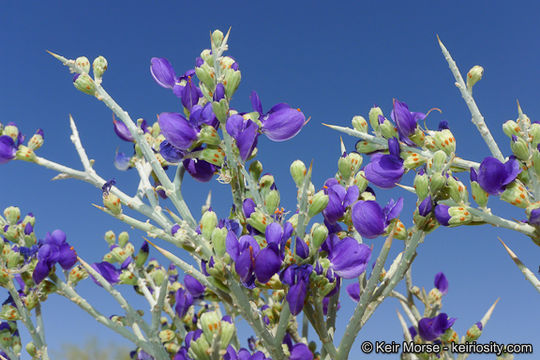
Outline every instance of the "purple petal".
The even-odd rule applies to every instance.
[[[352,219],[354,227],[363,237],[371,239],[376,237],[384,233],[385,226],[385,217],[382,210],[377,202],[373,201],[359,201],[352,207]]]
[[[208,162],[203,160],[193,159],[187,159],[183,161],[183,165],[191,176],[196,180],[200,182],[207,182],[211,180],[217,168],[212,164]]]
[[[41,260],[37,262],[36,266],[32,275],[33,279],[36,284],[39,284],[42,280],[46,278],[50,272],[52,268],[53,267],[49,267],[46,261],[41,261]]]
[[[262,131],[270,140],[278,142],[285,141],[293,137],[301,131],[305,121],[305,116],[300,110],[289,108],[284,108],[268,115],[268,116],[263,123]]]
[[[132,142],[134,141],[133,137],[130,132],[126,125],[121,121],[116,121],[118,120],[113,119],[113,127],[114,131],[120,139],[121,139],[128,142]]]
[[[90,266],[99,273],[100,273],[103,278],[107,281],[112,284],[118,283],[119,281],[120,270],[115,268],[113,265],[107,262],[102,262],[98,263],[95,263]],[[99,282],[92,277],[92,278],[97,285],[102,286]]]
[[[185,118],[181,115],[177,113],[161,113],[158,118],[158,122],[162,133],[169,143],[179,149],[184,150],[188,149],[197,137],[197,133]]]
[[[339,276],[345,279],[351,279],[357,277],[365,271],[367,264],[371,256],[371,250],[367,245],[358,243],[358,241],[350,237],[346,237],[337,243],[328,258],[331,261],[334,272]]]
[[[203,285],[196,279],[192,276],[188,274],[186,274],[184,278],[184,283],[186,288],[193,297],[196,298],[200,297],[204,292],[205,290],[205,286]]]
[[[441,225],[445,226],[449,226],[449,221],[451,217],[448,212],[449,206],[443,204],[440,204],[436,205],[434,213],[437,220]]]
[[[279,271],[281,264],[281,260],[277,246],[275,243],[271,243],[265,248],[260,251],[255,260],[254,270],[258,281],[263,284],[269,281],[272,277],[275,274]]]
[[[296,285],[291,286],[286,296],[286,298],[289,304],[291,315],[297,315],[301,312],[303,308],[307,290],[307,284],[303,281],[299,281]]]
[[[58,262],[64,270],[67,270],[71,268],[77,261],[77,255],[73,247],[66,243],[65,243],[61,245],[59,249]]]
[[[448,291],[449,284],[447,279],[444,274],[445,273],[440,272],[435,275],[434,284],[437,289],[443,294],[446,294]]]
[[[3,136],[0,136],[0,164],[6,163],[14,158],[16,154],[16,148],[13,139],[9,136],[5,135],[1,135]]]
[[[391,188],[395,186],[395,184],[399,182],[404,173],[403,161],[398,157],[391,155],[374,154],[371,157],[370,163],[364,168],[365,178],[370,182],[382,188]]]
[[[306,344],[301,343],[297,343],[299,344],[294,345],[291,352],[290,356],[290,360],[313,360],[313,355],[309,348]]]
[[[265,232],[265,237],[268,244],[272,243],[279,244],[282,239],[283,234],[283,230],[280,224],[276,222],[273,222],[266,227]]]
[[[250,98],[252,105],[253,110],[258,112],[261,116],[263,113],[262,105],[258,95],[257,92],[253,91],[252,90],[250,97]]]
[[[360,299],[360,286],[358,282],[350,284],[346,288],[346,290],[349,296],[356,302],[358,302]]]
[[[175,83],[176,76],[172,67],[168,60],[164,58],[159,58],[153,57],[151,60],[150,72],[155,81],[162,87],[172,89]]]

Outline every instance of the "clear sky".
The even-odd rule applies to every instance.
[[[436,106],[444,113],[431,115],[428,125],[435,129],[439,120],[446,118],[457,140],[458,156],[478,161],[490,154],[473,125],[435,38],[438,33],[464,73],[475,64],[485,67],[484,79],[475,86],[475,98],[505,156],[510,154],[509,141],[500,128],[504,121],[517,118],[516,98],[532,120],[538,119],[540,86],[539,3],[531,1],[514,3],[503,1],[447,2],[421,1],[341,2],[315,1],[139,2],[135,1],[37,2],[3,2],[0,6],[0,122],[15,121],[27,136],[39,128],[45,129],[45,144],[38,155],[77,168],[82,168],[69,138],[68,113],[73,115],[89,156],[96,160],[95,167],[104,178],[117,178],[118,186],[131,194],[136,190],[135,172],[119,173],[111,164],[116,147],[126,152],[131,149],[112,132],[111,112],[95,99],[76,91],[67,70],[44,51],[50,50],[71,58],[105,56],[110,66],[104,77],[104,87],[133,116],[153,120],[159,112],[180,110],[179,99],[153,82],[149,72],[150,57],[167,57],[179,74],[194,66],[195,57],[208,46],[211,29],[232,27],[229,54],[239,62],[243,80],[232,104],[238,109],[248,111],[250,90],[257,90],[266,109],[280,101],[302,109],[312,120],[295,139],[279,144],[260,138],[259,152],[266,171],[274,173],[285,206],[294,211],[296,189],[288,171],[290,163],[298,157],[307,163],[314,159],[314,183],[317,188],[336,172],[339,153],[339,134],[321,126],[322,122],[348,126],[353,115],[366,115],[375,102],[389,115],[393,97],[406,102],[413,111],[426,111]],[[444,298],[444,311],[458,319],[454,327],[461,335],[478,320],[497,298],[501,299],[479,342],[532,343],[540,354],[540,295],[525,281],[496,238],[500,236],[535,272],[540,264],[540,250],[526,237],[512,232],[483,226],[436,230],[422,244],[412,269],[416,285],[431,290],[435,273],[443,270],[450,282],[449,294]],[[129,230],[136,247],[141,244],[142,235],[93,208],[90,203],[101,203],[101,192],[87,184],[71,180],[50,182],[55,173],[26,163],[12,162],[0,168],[0,209],[13,204],[36,215],[38,235],[61,227],[81,256],[90,262],[98,261],[107,248],[102,236],[108,229]],[[54,295],[46,302],[44,311],[49,345],[57,350],[63,342],[82,343],[89,335],[96,335],[105,341],[121,339],[64,299]],[[358,336],[362,339],[399,341],[403,340],[396,314],[399,304],[391,299],[383,304]],[[209,189],[213,189],[215,209],[225,218],[231,199],[227,188],[219,183],[201,184],[186,179],[183,192],[196,215]],[[119,307],[89,280],[79,288],[107,314],[119,313]],[[415,198],[401,190],[377,191],[381,203],[389,197],[404,196],[407,204],[401,219],[410,227]],[[494,212],[510,218],[524,219],[524,212],[492,199],[490,203]],[[341,324],[352,314],[353,301],[342,297]],[[343,137],[348,150],[352,150],[356,139]],[[396,254],[403,246],[396,240],[392,254]],[[374,247],[377,252],[383,240],[374,239]],[[134,303],[142,306],[144,302],[134,297]]]

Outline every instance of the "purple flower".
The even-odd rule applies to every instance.
[[[419,213],[419,215],[425,217],[431,213],[433,207],[432,204],[431,195],[430,195],[423,200],[418,207]]]
[[[235,270],[246,287],[250,288],[254,286],[255,274],[254,275],[255,263],[255,259],[259,253],[260,248],[256,240],[251,235],[243,235],[238,239],[233,231],[229,231],[226,238],[226,246],[227,252],[231,257],[235,264]],[[260,273],[263,274],[264,270]]]
[[[299,343],[294,345],[290,354],[290,360],[313,360],[313,355],[311,351],[309,350],[308,346],[302,343]]]
[[[158,118],[158,122],[162,133],[168,142],[173,146],[181,150],[187,150],[197,138],[197,132],[191,125],[185,117],[178,113],[161,113]]]
[[[309,286],[309,278],[313,268],[310,264],[300,266],[296,265],[290,266],[281,273],[280,278],[282,282],[290,286],[289,290],[287,293],[286,298],[289,304],[291,314],[296,315],[302,311]]]
[[[2,135],[1,137],[0,135],[0,164],[6,163],[14,158],[16,154],[17,149],[13,140],[11,137],[6,135]]]
[[[121,171],[125,171],[129,169],[130,165],[130,162],[131,158],[124,153],[123,152],[119,152],[117,151],[115,155],[114,161],[114,165],[117,169]]]
[[[250,97],[254,111],[259,112],[262,125],[262,133],[266,135],[270,140],[278,142],[285,141],[290,139],[298,134],[304,125],[305,121],[305,116],[300,110],[291,108],[288,104],[280,103],[273,106],[268,113],[263,114],[262,105],[258,94],[253,90]]]
[[[203,285],[196,279],[192,276],[188,274],[186,274],[184,278],[184,283],[186,288],[189,292],[194,298],[198,298],[202,296],[203,295],[205,290],[205,286]]]
[[[196,180],[200,182],[207,182],[211,180],[216,171],[216,167],[212,164],[206,161],[198,159],[187,159],[183,161],[183,165],[191,176]]]
[[[222,83],[218,83],[216,86],[215,93],[214,91],[213,97],[213,101],[219,102],[219,101],[225,97],[225,88],[223,84]]]
[[[164,58],[159,58],[153,57],[151,60],[150,72],[155,81],[161,86],[165,88],[173,89],[175,82],[176,76],[174,70],[172,66],[168,60]]]
[[[405,171],[403,164],[403,160],[399,157],[400,152],[399,143],[396,138],[390,138],[388,141],[388,145],[390,154],[383,154],[377,153],[371,156],[370,163],[365,166],[364,170],[366,179],[370,182],[382,188],[392,188],[400,181]]]
[[[353,301],[358,302],[360,299],[360,286],[358,282],[356,282],[351,284],[346,287],[347,294],[350,296]]]
[[[61,230],[56,230],[51,233],[47,233],[45,240],[39,248],[38,255],[38,262],[33,273],[33,278],[35,283],[38,284],[48,275],[57,262],[64,270],[70,269],[77,261],[77,255],[74,249],[66,241],[66,234]]]
[[[440,272],[435,275],[434,284],[434,285],[442,294],[446,294],[448,291],[449,284],[447,279],[444,274],[445,273]]]
[[[253,199],[249,198],[248,198],[243,201],[242,207],[244,215],[247,218],[245,219],[249,218],[252,213],[255,212],[256,206],[256,205]]]
[[[504,164],[497,159],[492,157],[486,157],[479,166],[478,173],[475,169],[471,168],[471,181],[477,181],[482,188],[488,193],[492,195],[497,195],[503,192],[508,184],[514,180],[521,171],[519,161],[512,157]]]
[[[333,178],[326,180],[324,187],[325,194],[327,194],[329,198],[328,204],[323,211],[323,216],[329,223],[333,224],[337,222],[337,220],[343,216],[348,206],[349,206],[358,199],[359,193],[359,188],[355,185],[350,186],[347,190]]]
[[[380,206],[376,201],[359,201],[352,207],[352,221],[355,228],[363,237],[371,239],[376,237],[384,233],[385,229],[389,224],[391,220],[397,217],[403,208],[403,198],[400,198],[396,203],[392,198],[382,210]]]
[[[427,116],[425,114],[418,112],[410,112],[407,104],[394,99],[394,107],[391,113],[391,119],[396,123],[399,135],[402,140],[410,145],[412,145],[408,137],[414,133],[417,127],[417,121],[425,118]]]
[[[450,214],[448,212],[449,206],[442,204],[437,204],[435,208],[434,213],[436,218],[439,223],[440,224],[444,226],[449,226],[449,221],[451,218]]]
[[[133,142],[134,140],[132,135],[126,125],[121,121],[117,121],[117,120],[113,118],[113,125],[114,131],[120,139],[121,139],[128,142]]]
[[[179,318],[183,318],[187,312],[189,308],[193,303],[193,298],[191,294],[187,291],[181,288],[177,290],[176,295],[176,301],[175,310]]]
[[[418,323],[418,333],[424,340],[428,341],[432,341],[436,339],[446,332],[447,329],[451,328],[456,320],[455,318],[448,318],[447,313],[442,313],[437,316],[432,318],[422,318]]]
[[[529,216],[528,223],[535,226],[539,226],[540,224],[540,208],[538,208],[532,210]]]
[[[102,262],[98,263],[95,263],[90,266],[95,270],[107,281],[112,284],[118,283],[120,279],[119,278],[121,271],[111,264],[107,262]],[[101,285],[92,275],[92,278],[97,285],[101,286]]]
[[[345,279],[350,279],[355,278],[365,271],[368,262],[371,256],[371,250],[367,245],[358,243],[358,241],[350,237],[345,237],[344,239],[337,242],[330,251],[328,258],[331,263],[331,267],[337,275]]]
[[[186,84],[183,88],[180,93],[181,95],[181,99],[183,106],[187,109],[191,111],[192,107],[196,105],[202,95],[201,90],[193,83],[192,76],[188,76]]]
[[[241,158],[245,161],[251,154],[257,144],[258,130],[258,125],[253,121],[249,119],[245,119],[240,115],[233,115],[227,119],[226,126],[227,133],[229,133],[235,140],[240,153]]]

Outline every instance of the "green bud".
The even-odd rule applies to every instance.
[[[447,184],[449,191],[450,196],[455,202],[459,203],[468,201],[468,193],[467,189],[463,183],[452,176],[447,177]]]
[[[443,294],[436,288],[434,288],[429,292],[428,297],[428,304],[433,306],[434,305],[440,305]]]
[[[31,162],[35,162],[36,160],[36,156],[34,152],[31,148],[28,147],[20,144],[16,152],[16,159]]]
[[[471,185],[472,196],[476,203],[481,207],[486,207],[488,200],[489,194],[482,189],[478,182],[472,180]]]
[[[216,227],[218,223],[218,221],[217,216],[215,212],[211,210],[205,212],[202,216],[200,223],[201,228],[201,232],[204,238],[208,240],[210,240],[212,236],[212,233]]]
[[[103,195],[103,203],[107,209],[113,213],[113,215],[119,215],[122,213],[122,209],[120,199],[115,195],[109,192],[104,192]]]
[[[210,90],[215,89],[215,84],[214,77],[215,79],[214,69],[206,62],[204,62],[200,67],[196,67],[195,70],[197,76],[200,81]]]
[[[205,336],[200,336],[197,340],[193,341],[191,341],[190,346],[190,355],[193,359],[194,358],[202,360],[211,360],[210,355],[210,345],[207,340]],[[195,356],[191,356],[192,351]]]
[[[172,341],[175,337],[175,332],[171,330],[167,329],[168,330],[163,330],[159,332],[159,337],[162,343],[163,342],[167,342]]]
[[[361,116],[354,116],[352,119],[352,125],[354,129],[360,132],[367,133],[368,129],[368,124],[365,118]]]
[[[201,52],[200,57],[207,63],[212,67],[214,66],[214,61],[213,56],[210,49],[206,49]]]
[[[365,177],[365,174],[363,170],[361,171],[359,171],[356,175],[353,182],[353,185],[355,185],[359,188],[359,192],[361,193],[364,192],[368,185],[368,181]]]
[[[3,257],[6,262],[7,267],[11,269],[12,268],[18,267],[19,265],[23,264],[24,260],[23,256],[19,253],[14,251],[10,251],[5,255]]]
[[[79,57],[75,60],[75,63],[83,72],[84,73],[88,74],[90,70],[90,65],[89,60],[87,57],[83,56]]]
[[[29,355],[33,358],[37,358],[37,349],[33,342],[29,342],[25,347],[25,348]]]
[[[314,251],[318,250],[322,244],[326,239],[328,235],[328,230],[325,225],[320,224],[318,223],[314,223],[311,229],[312,245]]]
[[[207,125],[203,125],[200,131],[198,136],[198,140],[204,143],[211,145],[218,145],[222,142],[215,128],[211,126]]]
[[[325,194],[323,190],[321,190],[314,195],[308,209],[308,217],[312,217],[318,214],[323,211],[326,207],[329,201],[329,196]]]
[[[218,48],[221,46],[224,36],[222,32],[220,30],[216,30],[212,33],[211,38],[213,47]]]
[[[448,208],[448,214],[452,217],[448,220],[449,225],[462,225],[468,223],[472,220],[472,216],[469,211],[465,208],[463,207],[456,206]]]
[[[436,145],[433,137],[428,135],[429,136],[425,136],[424,143],[424,148],[425,146],[428,150],[435,151],[437,150],[437,146]]]
[[[241,72],[238,70],[234,70],[230,68],[229,68],[225,70],[224,75],[224,79],[223,84],[225,87],[225,92],[228,99],[232,98],[233,95],[236,91],[238,87],[241,80]]]
[[[200,316],[200,319],[199,319],[203,333],[209,343],[211,343],[214,335],[220,332],[221,326],[221,320],[217,312],[213,311],[211,312],[206,312]]]
[[[540,124],[538,123],[532,123],[529,129],[529,136],[531,137],[532,145],[535,149],[540,142]]]
[[[20,315],[16,307],[9,304],[4,304],[0,310],[0,319],[13,321],[21,319]]]
[[[10,280],[10,275],[6,269],[2,268],[0,268],[0,284],[1,286],[5,286]]]
[[[55,284],[48,280],[44,280],[39,284],[37,293],[43,296],[44,297],[40,297],[40,301],[44,301],[47,299],[48,295],[56,292],[57,291],[57,287]]]
[[[519,126],[516,122],[512,120],[508,120],[503,124],[502,129],[503,127],[503,131],[510,139],[513,135],[516,136],[522,136],[521,128]]]
[[[249,224],[260,232],[264,234],[266,227],[269,223],[267,217],[258,209],[250,215],[249,219],[247,219],[248,224]]]
[[[371,153],[377,150],[380,150],[384,148],[376,144],[368,142],[369,141],[358,141],[355,146],[357,152],[362,153]]]
[[[249,167],[249,172],[255,181],[258,181],[263,169],[262,163],[260,161],[256,160],[251,163]]]
[[[26,308],[31,311],[33,309],[38,305],[39,301],[38,297],[36,293],[37,292],[30,292],[30,293],[26,295],[27,296],[23,298],[23,302]]]
[[[166,278],[167,274],[165,270],[161,266],[153,269],[150,273],[151,276],[156,286],[161,286],[161,285]]]
[[[43,145],[44,141],[44,139],[42,134],[43,133],[38,130],[30,139],[28,143],[28,147],[33,151],[38,149]]]
[[[459,338],[457,334],[454,330],[450,328],[451,329],[447,329],[445,333],[441,335],[441,337],[440,338],[443,343],[446,344],[453,342],[459,342]]]
[[[208,162],[218,166],[222,166],[225,155],[225,152],[220,148],[205,148],[198,154],[197,158]]]
[[[307,169],[304,163],[300,160],[296,160],[291,164],[290,169],[290,173],[296,185],[296,186],[300,188],[303,184],[307,171]]]
[[[482,66],[476,65],[469,70],[469,71],[467,75],[467,88],[470,89],[482,78],[484,70]]]
[[[432,194],[436,194],[446,183],[446,177],[439,173],[435,173],[431,176],[430,181],[430,186],[431,192]]]
[[[265,207],[268,213],[273,214],[279,205],[280,201],[280,195],[278,191],[276,190],[270,190],[266,196],[265,197]]]
[[[370,109],[369,116],[369,121],[371,125],[372,128],[376,131],[378,131],[379,127],[379,122],[378,117],[383,115],[383,113],[380,107],[373,107]]]
[[[7,207],[4,211],[4,215],[9,225],[16,225],[20,218],[20,210],[18,207],[10,206],[11,207]]]
[[[533,167],[535,172],[537,176],[540,176],[540,152],[536,149],[535,148],[532,152],[532,157]]]
[[[522,164],[521,167],[522,171],[517,175],[517,179],[523,183],[525,184],[529,184],[530,178],[528,169],[526,165]]]
[[[292,225],[295,230],[298,224],[298,214],[293,214],[287,221]]]
[[[425,133],[418,127],[417,127],[412,135],[409,136],[409,139],[419,146],[424,146],[426,137]]]
[[[88,277],[88,273],[87,272],[81,265],[77,265],[70,270],[68,278],[68,282],[73,285],[75,285],[80,281]]]
[[[529,158],[529,151],[527,143],[522,138],[518,137],[514,137],[511,141],[510,143],[511,149],[514,155],[519,159],[525,161]]]
[[[439,150],[434,153],[431,164],[431,170],[434,172],[441,172],[445,165],[447,158],[447,154],[443,151]]]
[[[1,134],[4,135],[6,135],[12,138],[14,142],[17,142],[19,132],[18,128],[14,125],[6,125],[3,130]]]
[[[211,238],[215,253],[220,257],[224,256],[226,252],[226,243],[227,229],[225,228],[215,228],[212,233],[212,234]]]
[[[129,235],[127,232],[123,232],[119,234],[118,239],[119,246],[122,248],[124,248],[127,244],[129,240]]]
[[[468,329],[465,337],[465,341],[468,342],[476,341],[481,335],[482,334],[482,330],[478,327],[478,322]]]
[[[351,171],[352,171],[350,162],[348,158],[346,157],[340,157],[338,160],[338,170],[343,179],[348,179],[351,175]]]
[[[212,101],[212,108],[214,113],[218,119],[221,123],[225,123],[227,119],[227,114],[229,110],[229,108],[228,103],[226,99],[222,99],[218,102],[214,101],[213,103]]]
[[[406,152],[407,156],[404,161],[404,167],[408,170],[414,169],[422,165],[426,162],[426,158],[416,153],[410,152]]]
[[[78,90],[89,95],[95,95],[95,84],[93,79],[86,73],[81,73],[83,74],[79,74],[75,75],[73,84]]]
[[[92,65],[93,69],[93,73],[94,77],[96,80],[101,79],[108,66],[107,60],[102,56],[97,56],[99,57],[95,58]]]
[[[435,132],[435,135],[433,137],[435,144],[438,148],[442,150],[448,155],[455,153],[456,147],[456,143],[455,139],[453,135],[449,129],[443,129],[443,130]]]
[[[372,192],[368,191],[365,191],[360,194],[360,200],[367,201],[375,201],[376,199]]]
[[[110,230],[106,232],[104,238],[108,245],[110,246],[114,244],[115,244],[116,240],[116,236],[114,232],[111,230]]]
[[[266,174],[262,176],[259,182],[259,186],[262,188],[270,188],[275,182],[274,176],[270,174]]]
[[[230,323],[226,321],[221,321],[221,328],[220,347],[223,351],[227,348],[231,340],[234,335],[236,330],[234,324]]]
[[[119,281],[121,284],[132,285],[136,285],[137,283],[137,279],[136,277],[131,271],[127,270],[122,270],[119,277]]]
[[[500,196],[501,200],[505,201],[515,206],[522,208],[527,208],[530,204],[530,202],[527,191],[522,184],[517,181],[513,181],[510,185],[506,187],[505,191]]]
[[[389,139],[393,137],[397,137],[398,135],[397,128],[388,120],[386,118],[382,124],[380,124],[380,128],[381,134],[384,138]]]
[[[352,152],[347,155],[351,165],[351,170],[353,174],[355,174],[360,170],[363,160],[363,158],[361,154],[354,152]]]

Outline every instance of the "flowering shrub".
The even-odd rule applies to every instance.
[[[228,36],[217,30],[211,35],[211,49],[203,50],[192,68],[179,76],[167,59],[154,57],[150,62],[150,73],[158,85],[173,92],[181,101],[183,113],[162,112],[152,125],[141,118],[134,122],[101,86],[108,62],[101,55],[91,63],[85,56],[72,60],[52,54],[74,73],[73,84],[77,89],[103,102],[114,112],[113,129],[120,139],[134,144],[133,154],[116,153],[114,162],[119,171],[135,168],[141,180],[135,197],[125,194],[113,181],[98,176],[81,143],[75,123],[71,118],[72,139],[85,170],[78,171],[38,156],[36,152],[44,143],[44,132],[40,128],[27,143],[16,124],[10,123],[0,129],[0,163],[22,159],[101,188],[103,205],[97,208],[153,238],[134,245],[126,232],[104,234],[109,249],[100,262],[89,264],[78,255],[62,229],[36,235],[34,216],[30,213],[21,220],[20,209],[8,206],[0,220],[3,240],[0,264],[0,284],[9,294],[0,311],[0,359],[17,359],[21,357],[20,324],[27,328],[32,340],[24,347],[33,359],[49,359],[40,308],[53,292],[76,304],[98,322],[133,342],[132,359],[254,359],[347,359],[357,335],[382,301],[391,296],[399,300],[410,324],[399,314],[405,340],[437,350],[412,354],[412,358],[429,359],[455,356],[441,345],[477,341],[495,305],[460,339],[452,327],[457,319],[442,312],[442,299],[450,287],[444,273],[435,274],[434,287],[427,293],[413,284],[410,268],[420,244],[436,227],[489,224],[522,232],[540,246],[539,226],[540,124],[531,122],[519,107],[518,121],[508,121],[503,125],[513,155],[505,159],[490,134],[472,97],[472,88],[482,75],[481,67],[472,68],[465,83],[444,45],[440,45],[472,114],[473,120],[493,154],[479,163],[456,157],[456,141],[446,121],[433,131],[420,124],[430,113],[411,112],[405,103],[394,99],[389,119],[380,107],[374,106],[367,117],[354,116],[351,128],[329,125],[332,129],[360,138],[352,152],[343,146],[337,173],[318,188],[311,181],[313,168],[296,159],[289,168],[298,191],[297,209],[283,209],[275,179],[256,158],[259,135],[276,142],[291,140],[308,123],[301,110],[281,102],[265,112],[257,92],[251,92],[252,111],[242,112],[233,108],[231,101],[241,79],[240,65],[225,54]],[[233,204],[228,218],[214,213],[209,199],[199,220],[194,218],[181,193],[184,172],[202,183],[215,179],[231,187]],[[122,306],[123,314],[106,316],[78,294],[76,284],[90,277]],[[377,201],[376,192],[398,185],[419,197],[412,218],[402,215],[403,199],[391,199],[384,207]],[[342,280],[354,279],[344,290],[357,305],[339,345],[334,338],[341,301],[351,301],[341,296]],[[495,215],[486,207],[490,194],[526,211],[527,221],[513,222]],[[132,307],[121,293],[129,286],[148,301],[150,313]],[[242,348],[235,323],[241,316],[255,333]],[[540,291],[540,283],[507,247],[509,253],[529,281]],[[395,240],[402,240],[405,249],[393,260],[386,259]],[[386,236],[381,252],[373,255],[369,240]],[[459,172],[470,172],[470,192],[478,207],[469,201],[469,190]],[[414,186],[399,184],[405,173],[414,171]],[[161,254],[170,266],[149,258],[150,250]],[[177,246],[177,254],[159,247],[160,240]],[[396,291],[396,285],[406,278],[406,295]],[[135,210],[144,220],[123,213],[125,207]],[[170,201],[175,209],[165,212],[160,203]],[[181,259],[180,250],[192,257],[191,264]],[[369,155],[369,162],[363,167],[363,154]],[[309,338],[309,325],[317,337]],[[301,327],[296,315],[303,314]],[[166,173],[174,169],[174,179]]]

